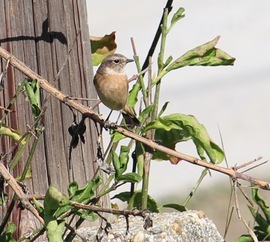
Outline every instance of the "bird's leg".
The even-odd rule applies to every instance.
[[[109,119],[111,115],[113,110],[111,108],[111,110],[108,116],[104,122],[104,126],[105,130],[108,130],[109,125],[110,127]]]

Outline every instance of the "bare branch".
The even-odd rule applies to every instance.
[[[30,211],[40,222],[42,224],[44,224],[44,220],[40,217],[38,212],[34,207],[28,200],[27,197],[20,186],[17,182],[15,178],[9,173],[5,166],[1,163],[0,164],[0,173],[8,184],[13,190],[16,194],[22,203],[24,207]]]
[[[129,216],[129,215],[145,217],[149,214],[149,211],[147,210],[131,209],[133,210],[121,210],[117,209],[105,208],[100,207],[91,205],[85,205],[77,202],[71,201],[70,200],[70,204],[77,208],[82,209],[88,210],[96,212],[101,212],[110,213],[116,215],[120,215]]]

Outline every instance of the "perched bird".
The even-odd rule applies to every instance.
[[[121,110],[127,126],[132,128],[140,125],[140,121],[136,118],[135,113],[132,108],[129,107],[127,103],[128,95],[128,78],[124,71],[126,64],[133,61],[120,54],[113,54],[106,57],[101,64],[98,69],[95,75],[94,80],[94,84],[98,95],[102,103],[109,108],[113,110]]]

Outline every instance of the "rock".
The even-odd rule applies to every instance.
[[[100,231],[100,228],[82,228],[78,230],[79,238],[78,236],[72,241],[77,242],[92,242],[96,241],[107,242],[124,242],[128,241],[133,242],[172,242],[176,241],[187,242],[223,242],[224,240],[211,220],[205,216],[203,212],[199,211],[188,211],[184,212],[162,213],[149,213],[150,218],[153,222],[153,226],[146,229],[144,229],[145,222],[142,217],[129,216],[129,231],[127,231],[127,224],[124,216],[119,216],[115,223],[111,224],[113,228],[106,234],[104,230]]]

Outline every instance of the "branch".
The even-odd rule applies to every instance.
[[[29,202],[27,197],[20,186],[17,182],[15,178],[9,173],[5,166],[1,163],[0,164],[0,173],[1,175],[8,184],[13,190],[16,194],[25,208],[29,210],[40,222],[42,224],[44,224],[44,220],[40,217],[38,212],[30,202]]]
[[[125,136],[135,140],[144,144],[153,149],[158,150],[167,154],[196,165],[216,171],[225,174],[229,176],[234,180],[239,179],[247,181],[255,184],[261,188],[266,190],[270,190],[270,184],[267,182],[244,174],[236,171],[234,168],[227,168],[216,165],[199,159],[195,157],[184,154],[168,148],[146,138],[140,136],[134,133],[116,125],[115,123],[106,122],[106,126]],[[33,71],[23,63],[15,57],[1,47],[0,48],[0,55],[6,60],[10,60],[10,64],[26,75],[32,79],[36,79],[39,84],[41,88],[48,92],[60,101],[80,112],[86,117],[88,117],[94,121],[99,123],[104,127],[105,122],[100,115],[96,113],[91,109],[79,103],[74,100],[69,99],[69,97],[58,90],[52,86],[43,78]]]
[[[123,210],[107,208],[104,208],[92,205],[87,205],[80,203],[72,201],[70,201],[70,204],[77,208],[97,212],[101,212],[108,213],[116,215],[122,215],[127,216],[131,215],[135,216],[146,217],[149,212],[148,210],[141,210],[137,209],[127,210],[129,209]]]

